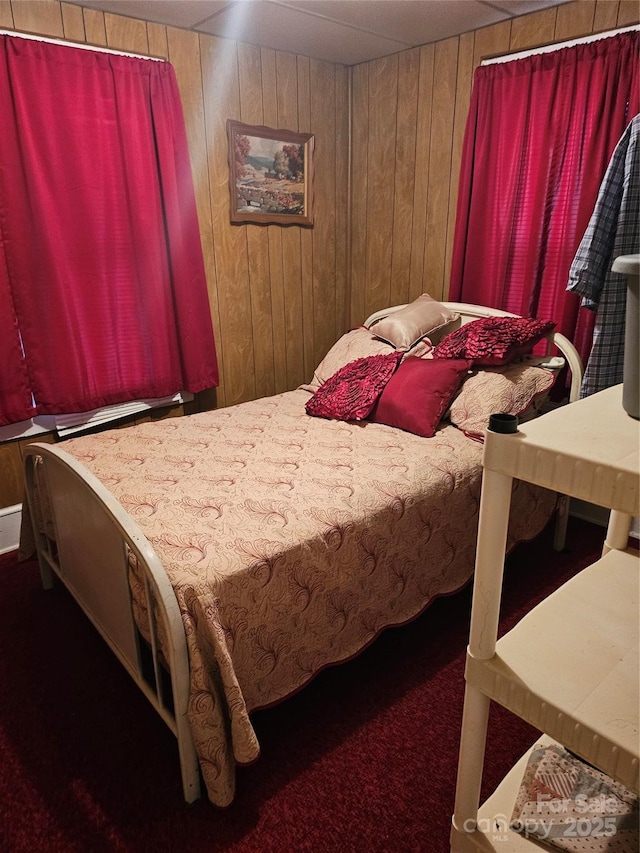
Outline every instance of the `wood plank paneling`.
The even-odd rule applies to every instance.
[[[511,21],[505,21],[476,31],[474,35],[473,64],[474,71],[479,66],[484,59],[506,54],[511,50]]]
[[[12,506],[22,501],[23,484],[22,460],[19,440],[0,444],[0,507]]]
[[[152,56],[169,60],[169,48],[167,38],[167,27],[156,23],[149,22],[147,25],[147,32],[149,48],[149,54]],[[199,50],[191,56],[191,62],[195,72],[199,72]],[[194,45],[197,38],[196,34],[188,34],[192,37]],[[174,29],[173,32],[182,32]]]
[[[304,344],[302,306],[301,228],[272,229],[280,234],[282,257],[282,276],[284,320],[284,344],[287,388],[293,388],[305,381],[304,360]],[[296,57],[290,54],[277,53],[275,58],[276,74],[276,127],[299,131],[298,104],[298,74]]]
[[[204,110],[204,98],[200,56],[200,42],[197,34],[173,28],[168,28],[155,24],[148,24],[150,54],[157,56],[165,56],[173,65],[176,75],[182,103],[191,161],[191,165],[200,231],[201,241],[215,341],[220,341],[220,323],[215,271],[215,259],[208,164],[206,124]],[[224,405],[224,382],[209,403],[203,392],[197,396],[197,404],[188,404],[198,410],[198,403],[204,408]],[[219,375],[224,376],[224,354],[219,347],[217,352]]]
[[[617,27],[618,11],[618,0],[596,0],[594,15],[594,32],[601,32],[613,29]]]
[[[329,63],[311,59],[309,66],[310,76],[310,128],[316,139],[314,158],[314,168],[324,179],[315,183],[314,194],[314,226],[311,231],[313,250],[312,290],[313,300],[313,361],[317,364],[335,341],[338,333],[337,327],[335,293],[336,271],[336,252],[335,213],[336,195],[335,180],[336,168],[335,67]]]
[[[437,299],[442,299],[449,286],[444,279],[446,263],[445,259],[449,218],[448,213],[450,191],[449,180],[451,169],[454,112],[451,108],[455,101],[459,39],[455,38],[436,43],[434,65],[434,80],[438,81],[433,91],[429,178],[428,187],[423,289]]]
[[[256,395],[247,248],[246,227],[229,225],[229,194],[226,120],[231,119],[240,120],[240,100],[238,74],[237,45],[229,40],[200,36],[207,143],[209,185],[214,240],[216,281],[220,319],[220,335],[223,342],[224,358],[223,388],[226,403],[231,404],[253,399]]]
[[[22,503],[24,491],[23,482],[23,449],[29,444],[36,441],[50,443],[54,440],[51,434],[39,434],[31,437],[0,443],[0,509]]]
[[[300,229],[301,291],[302,327],[303,333],[303,374],[307,379],[311,378],[318,361],[316,357],[316,349],[321,350],[321,347],[316,348],[314,339],[315,313],[313,284],[314,280],[314,249],[318,245],[314,243],[312,230],[308,228]],[[316,133],[312,130],[311,111],[311,60],[305,57],[298,57],[297,61],[298,131],[304,133]],[[314,162],[317,163],[317,151],[322,144],[322,135],[320,132],[315,142]],[[320,184],[320,175],[316,169],[314,175],[314,199]],[[318,213],[318,207],[314,201],[314,220]]]
[[[272,395],[275,390],[271,295],[270,288],[269,243],[268,228],[260,226],[243,226],[246,236],[249,273],[249,283],[256,392],[257,397]],[[238,61],[241,120],[250,125],[264,125],[261,49],[251,45],[238,44]]]
[[[579,3],[572,3],[558,7],[554,37],[555,40],[565,40],[591,34],[594,28],[595,0],[583,0]]]
[[[448,294],[451,266],[451,258],[455,233],[458,192],[458,178],[462,158],[465,124],[471,98],[473,71],[474,67],[473,60],[475,41],[473,33],[461,35],[459,41],[458,62],[455,99],[453,132],[452,137],[451,169],[449,177],[449,206],[446,249],[445,256],[444,290],[443,295]]]
[[[350,265],[350,301],[351,323],[355,324],[364,320],[368,314],[365,303],[367,286],[366,249],[367,233],[369,229],[368,212],[368,176],[369,172],[368,153],[369,115],[369,68],[367,64],[361,64],[352,69],[352,126],[351,131],[352,149],[350,153],[351,163],[351,187],[350,208],[351,230]],[[407,195],[400,203],[407,205]]]
[[[533,48],[552,43],[555,39],[555,28],[557,13],[557,7],[553,7],[513,19],[511,23],[511,39],[510,50],[519,51]]]
[[[95,10],[84,8],[83,13],[86,38],[88,43],[97,46],[107,46],[106,25],[105,27],[104,13]]]
[[[0,27],[7,29],[14,29],[14,24],[12,10],[10,0],[0,0]]]
[[[348,72],[345,67],[336,64],[334,68],[335,80],[334,90],[335,100],[334,108],[335,120],[334,130],[335,140],[334,152],[335,162],[334,180],[335,192],[334,201],[335,217],[335,283],[336,327],[334,331],[336,340],[348,327],[348,310],[349,296],[347,243],[349,238],[348,174],[349,126]]]
[[[16,30],[24,32],[57,38],[62,38],[64,34],[61,8],[61,4],[55,0],[23,0],[19,2],[13,1],[12,6],[14,25]]]
[[[617,24],[618,27],[622,27],[631,26],[637,24],[640,16],[640,10],[637,0],[620,0],[619,4]]]
[[[282,243],[282,229],[276,225],[267,225],[268,252],[268,271],[267,282],[270,296],[271,314],[270,338],[273,356],[273,392],[281,392],[287,390],[286,347],[276,347],[273,341],[285,339],[285,298],[283,272]],[[264,125],[278,129],[276,51],[261,49],[261,74],[263,85],[262,107]]]
[[[396,166],[396,140],[398,88],[398,56],[394,55],[371,62],[369,72],[370,86],[377,95],[369,100],[368,158],[369,170],[368,215],[377,223],[377,227],[368,231],[367,238],[367,302],[376,305],[388,305],[390,301],[393,233],[394,181]]]
[[[420,58],[419,48],[401,53],[398,58],[398,102],[396,116],[396,136],[393,215],[392,256],[391,261],[390,304],[401,304],[409,301],[411,241],[413,213],[412,206],[405,202],[412,192],[417,141],[418,74]]]
[[[424,291],[424,248],[426,240],[426,208],[430,165],[429,164],[430,149],[435,48],[433,44],[420,49],[420,59],[418,83],[417,135],[413,192],[411,202],[413,206],[412,237],[412,251],[410,267],[410,286],[409,299],[413,300]],[[369,305],[369,312],[383,308],[383,304]]]
[[[107,45],[111,48],[127,51],[144,55],[148,55],[149,50],[146,23],[143,21],[117,15],[106,13],[104,17],[107,40]]]
[[[61,8],[64,38],[71,41],[84,42],[85,38],[83,11],[81,7],[67,3],[62,3]]]

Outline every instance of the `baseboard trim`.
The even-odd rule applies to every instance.
[[[570,501],[570,507],[569,514],[580,519],[606,528],[609,517],[609,510],[602,507],[572,498]]]
[[[580,519],[606,528],[609,520],[609,510],[605,508],[576,499],[571,499],[569,515]],[[630,536],[636,539],[640,539],[640,522],[639,518],[634,518],[631,527]]]
[[[18,504],[0,509],[0,555],[9,552],[18,548],[22,509],[22,505]]]

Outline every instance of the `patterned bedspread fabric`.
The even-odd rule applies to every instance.
[[[301,390],[184,418],[171,419],[69,440],[63,446],[104,483],[139,525],[162,561],[176,593],[185,626],[191,666],[190,722],[209,798],[216,805],[230,804],[235,792],[235,764],[251,762],[260,754],[249,712],[281,700],[309,681],[321,668],[355,656],[385,628],[414,618],[438,595],[458,590],[473,573],[483,447],[449,424],[427,439],[381,424],[326,420],[307,416],[304,406],[310,392]],[[533,537],[543,528],[555,505],[555,495],[519,482],[514,491],[510,542]]]

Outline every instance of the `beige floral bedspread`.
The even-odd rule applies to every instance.
[[[256,759],[260,749],[248,715],[252,710],[277,702],[308,682],[323,666],[353,657],[385,627],[405,622],[420,613],[435,596],[459,589],[472,574],[481,476],[482,446],[449,424],[428,440],[384,425],[328,421],[308,416],[303,406],[310,393],[298,390],[228,408],[69,440],[63,445],[106,485],[143,530],[165,566],[183,614],[191,665],[190,721],[210,800],[219,805],[229,804],[234,795],[234,765]],[[514,494],[511,541],[536,535],[550,516],[556,498],[550,494],[519,483]]]

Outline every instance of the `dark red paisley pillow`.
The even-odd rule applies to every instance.
[[[433,358],[471,359],[476,366],[505,365],[530,352],[534,345],[555,328],[555,322],[519,317],[486,317],[468,323],[447,335],[434,349]]]
[[[331,419],[348,420],[362,420],[369,415],[382,391],[396,369],[403,355],[400,350],[388,353],[360,358],[348,363],[327,379],[306,403],[306,410],[309,415]]]

